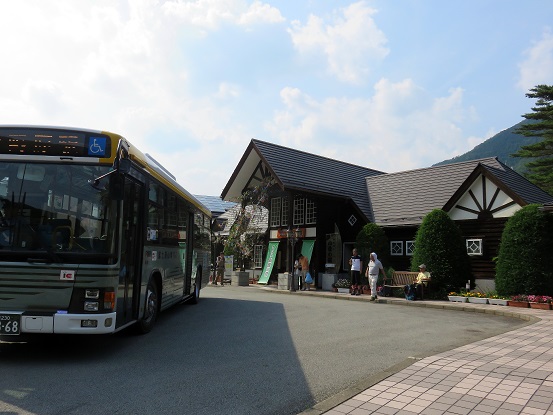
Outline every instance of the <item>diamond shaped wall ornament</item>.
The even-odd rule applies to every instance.
[[[352,214],[348,220],[348,222],[352,227],[357,221],[357,220],[355,216],[353,215]]]

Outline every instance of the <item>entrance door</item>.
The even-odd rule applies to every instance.
[[[117,304],[117,327],[138,318],[138,304],[140,293],[141,274],[142,262],[142,249],[143,227],[142,223],[144,200],[144,185],[129,177],[125,178],[122,220],[121,257],[121,268],[119,280],[119,290]]]

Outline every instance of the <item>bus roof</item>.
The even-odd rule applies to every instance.
[[[115,160],[118,143],[121,139],[128,146],[130,159],[135,162],[145,169],[150,174],[158,180],[179,194],[207,216],[211,217],[211,211],[202,203],[177,182],[175,177],[166,169],[152,157],[140,151],[121,135],[107,131],[81,128],[58,126],[34,125],[14,125],[0,125],[0,129],[50,130],[57,131],[64,131],[89,134],[101,134],[106,135],[112,138],[111,147],[112,150],[109,157],[97,159],[102,163],[111,163]]]

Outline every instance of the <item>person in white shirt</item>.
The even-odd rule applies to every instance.
[[[371,292],[371,301],[375,301],[377,298],[377,284],[379,273],[381,272],[384,278],[386,277],[382,263],[377,259],[377,254],[373,252],[370,255],[370,260],[366,271],[366,275],[369,281]]]

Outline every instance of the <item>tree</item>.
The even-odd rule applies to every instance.
[[[529,171],[526,176],[530,181],[551,194],[553,194],[553,86],[543,85],[538,85],[525,95],[528,97],[537,99],[536,106],[531,109],[535,112],[524,114],[523,117],[534,122],[522,125],[516,132],[528,137],[541,137],[544,139],[534,144],[522,146],[518,152],[512,155],[515,157],[529,157],[534,158],[526,165]]]
[[[456,291],[465,286],[467,280],[472,279],[470,263],[463,241],[460,230],[456,223],[451,219],[447,213],[440,209],[435,209],[425,216],[416,234],[414,252],[411,261],[411,271],[417,271],[420,264],[424,263],[431,274],[433,290],[438,292],[449,291]]]
[[[503,295],[529,294],[542,295],[553,295],[553,269],[550,262],[551,252],[553,252],[553,216],[539,210],[539,205],[533,204],[525,206],[508,219],[502,235],[497,262],[495,283],[498,294]]]
[[[224,244],[224,251],[225,255],[235,255],[237,259],[240,269],[245,269],[246,262],[252,259],[255,244],[261,244],[264,240],[265,236],[262,232],[262,225],[264,220],[266,220],[266,205],[268,202],[268,192],[273,183],[272,177],[268,177],[256,186],[246,189],[237,200],[238,204],[234,209],[234,215],[228,236]]]
[[[371,252],[375,252],[383,264],[386,264],[389,254],[389,246],[388,239],[383,229],[374,223],[367,223],[358,234],[356,238],[356,246],[359,252],[359,254],[363,259],[365,264],[368,264],[369,260],[369,256]]]

